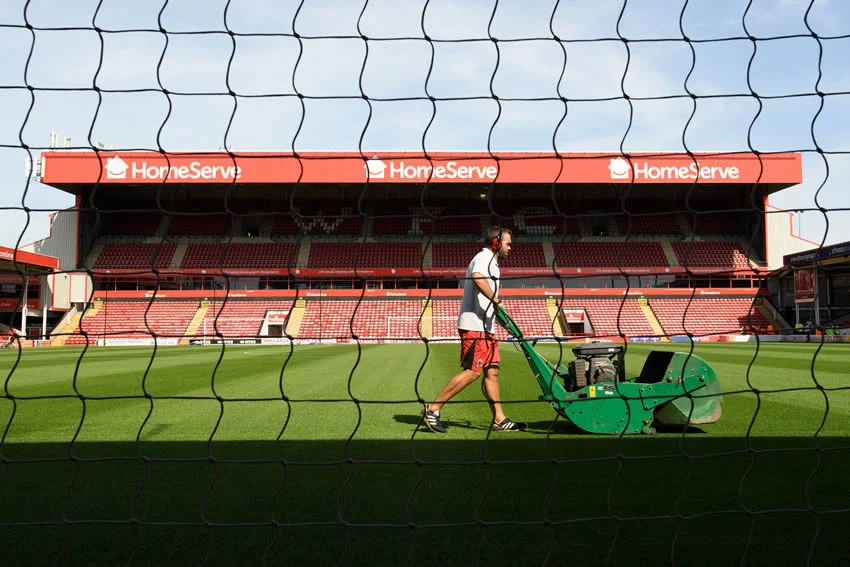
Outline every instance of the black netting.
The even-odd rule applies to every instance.
[[[850,312],[847,221],[848,7],[835,1],[410,2],[76,1],[21,0],[0,6],[4,59],[0,66],[0,164],[6,181],[0,203],[0,327],[9,339],[0,357],[4,393],[0,397],[0,541],[12,563],[475,564],[496,561],[542,564],[839,564],[848,561],[848,421],[846,328]],[[649,389],[618,406],[575,405],[603,428],[588,432],[538,398],[540,391],[516,342],[500,327],[504,411],[530,427],[519,434],[491,431],[492,418],[477,382],[444,408],[444,438],[427,432],[420,413],[457,369],[456,318],[467,264],[488,225],[512,230],[514,249],[503,265],[504,304],[548,361],[567,366],[577,345],[596,340],[624,344],[626,377],[651,387],[671,360],[649,351],[679,352],[708,362],[723,384],[723,418],[715,424],[678,427],[648,421],[633,436],[623,423],[652,404]],[[615,368],[598,360],[581,382],[619,399]],[[404,162],[419,171],[403,184],[378,182]],[[588,159],[604,163],[605,179],[579,177]],[[755,169],[743,182],[727,183],[733,163]],[[239,178],[250,162],[269,178]],[[68,168],[84,155],[95,173]],[[692,409],[707,397],[687,392]]]

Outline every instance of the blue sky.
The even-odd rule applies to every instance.
[[[0,209],[0,245],[11,247],[47,236],[49,212],[73,206],[70,196],[25,178],[26,144],[36,153],[47,146],[51,129],[78,149],[100,143],[111,149],[213,150],[226,145],[236,151],[341,150],[431,150],[616,151],[803,151],[804,184],[773,196],[772,205],[788,210],[811,209],[795,219],[802,236],[820,244],[850,241],[850,47],[850,3],[837,0],[752,0],[694,0],[429,0],[230,0],[5,0],[0,6],[0,38],[4,53],[0,66]]]

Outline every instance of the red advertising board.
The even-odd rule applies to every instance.
[[[815,298],[815,279],[813,269],[799,269],[794,272],[794,287],[795,303],[813,302]]]
[[[802,159],[799,153],[756,154],[744,153],[712,153],[690,154],[662,153],[573,153],[565,154],[510,152],[440,152],[425,154],[410,152],[386,152],[378,154],[362,154],[353,152],[263,153],[255,152],[243,153],[73,152],[53,152],[42,153],[41,182],[48,185],[81,184],[151,184],[174,183],[184,184],[329,183],[520,183],[609,184],[613,183],[670,184],[712,183],[716,184],[763,183],[794,185],[802,182]]]
[[[464,277],[466,268],[356,268],[320,268],[236,269],[226,268],[222,270],[204,269],[158,269],[156,275],[152,272],[141,274],[139,269],[115,269],[93,270],[93,274],[98,277],[129,275],[159,278],[198,275],[213,277],[227,277],[231,278],[271,276],[291,276],[305,278],[348,278],[352,277],[381,278]],[[501,276],[540,278],[583,275],[588,277],[603,276],[618,276],[625,274],[632,276],[640,276],[656,274],[672,275],[690,273],[703,275],[741,273],[752,275],[758,272],[759,268],[751,268],[735,270],[721,267],[691,267],[687,269],[680,267],[629,267],[621,268],[613,267],[571,268],[501,268]]]
[[[13,311],[20,310],[22,306],[20,299],[10,298],[2,298],[0,301],[0,311]],[[39,309],[39,299],[28,298],[27,303],[27,307],[30,309]]]
[[[355,289],[337,289],[332,290],[231,290],[225,293],[220,290],[169,290],[153,292],[149,291],[113,291],[97,290],[93,292],[93,298],[107,300],[144,300],[151,301],[181,299],[186,300],[192,299],[216,301],[254,299],[304,299],[343,298],[355,300],[361,298],[365,300],[401,298],[458,298],[462,296],[463,289],[400,289],[396,290],[374,289],[361,290]],[[694,295],[702,297],[746,297],[750,298],[767,292],[743,288],[726,288],[722,290],[710,290],[683,288],[647,288],[643,289],[583,288],[565,288],[555,287],[530,289],[514,288],[506,288],[500,291],[500,296],[505,298],[516,297],[628,297],[654,296],[667,297],[690,297]]]

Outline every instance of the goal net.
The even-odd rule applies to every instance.
[[[223,317],[213,318],[209,317],[202,320],[194,336],[195,340],[202,344],[218,344],[222,341],[241,344],[263,344],[264,339],[284,337],[285,320],[270,322],[266,317],[260,318]]]
[[[0,4],[0,172],[0,339],[0,547],[11,564],[123,564],[464,565],[508,561],[540,565],[847,564],[850,521],[850,387],[848,383],[850,195],[850,4],[836,0],[694,0],[256,1],[6,0]],[[503,291],[542,331],[534,350],[561,369],[592,333],[624,346],[626,371],[642,394],[628,401],[603,384],[576,402],[574,417],[605,424],[660,403],[639,374],[652,351],[700,356],[716,370],[723,387],[723,417],[717,424],[658,428],[655,436],[588,434],[546,401],[516,341],[500,343],[499,397],[504,414],[529,426],[519,434],[492,430],[493,377],[477,380],[441,408],[446,435],[431,434],[421,412],[461,370],[455,325],[465,270],[490,224],[513,231],[513,250],[501,263]],[[199,304],[264,301],[282,315],[274,322],[256,316],[203,318]],[[106,328],[106,313],[147,347],[90,348]],[[560,337],[551,322],[565,311],[578,314]]]

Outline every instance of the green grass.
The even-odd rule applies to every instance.
[[[442,412],[450,433],[438,437],[419,427],[420,400],[432,398],[457,369],[458,345],[310,346],[284,347],[198,347],[25,350],[0,352],[0,370],[5,390],[0,402],[0,431],[6,431],[0,451],[0,538],[5,564],[127,564],[244,564],[417,564],[457,565],[503,561],[521,565],[676,564],[805,564],[839,564],[849,560],[850,492],[846,487],[850,461],[850,387],[847,345],[766,344],[697,344],[694,351],[716,369],[725,391],[723,417],[717,424],[647,436],[596,436],[579,433],[537,398],[540,392],[520,352],[503,345],[502,395],[509,416],[530,423],[529,432],[488,435],[489,410],[476,383]],[[629,376],[636,375],[651,348],[688,350],[688,344],[630,345],[626,361]],[[538,344],[538,350],[553,362],[559,358],[558,345]]]

